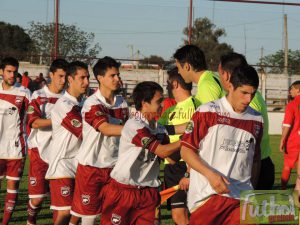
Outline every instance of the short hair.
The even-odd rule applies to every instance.
[[[194,45],[185,45],[177,50],[173,56],[182,66],[185,63],[189,63],[193,68],[195,71],[199,71],[206,70],[207,68],[207,66],[204,53],[203,52],[200,48]]]
[[[178,68],[176,67],[172,69],[167,71],[169,78],[169,80],[173,81],[176,80],[184,90],[191,91],[193,87],[192,85],[192,81],[191,83],[186,83],[182,77],[178,72]]]
[[[300,80],[298,80],[294,82],[291,84],[291,87],[294,87],[296,89],[300,89]]]
[[[55,70],[62,69],[63,71],[67,71],[68,65],[69,63],[64,59],[57,59],[53,60],[50,66],[50,72],[54,73],[55,72],[57,71]]]
[[[93,71],[96,81],[98,75],[103,76],[104,76],[107,70],[107,69],[112,68],[114,67],[118,69],[120,67],[121,63],[117,62],[116,60],[111,57],[107,56],[106,56],[103,58],[99,59],[95,65],[94,64]]]
[[[244,55],[234,52],[223,55],[220,58],[220,63],[223,70],[230,73],[231,74],[234,70],[236,67],[243,66],[247,66],[248,64]]]
[[[4,70],[7,65],[8,67],[8,65],[16,67],[17,69],[19,68],[19,64],[18,60],[13,57],[7,57],[3,59],[2,59],[0,67],[0,69]]]
[[[86,63],[79,61],[75,61],[70,63],[69,63],[66,71],[66,75],[67,77],[72,76],[74,78],[77,72],[77,70],[82,69],[84,69],[88,71],[88,67]]]
[[[133,91],[132,95],[133,101],[135,105],[136,110],[141,110],[143,101],[150,103],[154,96],[157,90],[158,91],[162,93],[163,93],[163,89],[158,83],[150,81],[145,81],[136,85],[136,86]]]
[[[232,73],[230,79],[230,81],[234,88],[235,89],[244,85],[248,85],[253,87],[256,89],[258,88],[259,82],[259,78],[256,70],[251,66],[247,65],[248,66],[244,66],[236,67]]]

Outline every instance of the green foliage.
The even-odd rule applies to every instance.
[[[150,57],[145,57],[142,61],[141,63],[145,65],[154,64],[156,64],[160,66],[161,68],[164,65],[165,61],[162,57],[155,55],[150,55]]]
[[[17,25],[12,25],[8,23],[2,22],[0,22],[0,45],[1,53],[0,58],[7,56],[13,56],[21,60],[25,59],[30,51],[32,42],[28,34],[25,33],[25,30]]]
[[[75,25],[67,25],[60,23],[59,26],[59,34],[58,38],[59,42],[59,57],[67,58],[71,56],[72,60],[79,59],[83,61],[90,62],[90,58],[95,58],[101,50],[99,43],[94,43],[94,33],[89,33],[81,30]],[[48,55],[52,55],[54,48],[54,36],[55,24],[53,23],[44,24],[37,22],[31,22],[28,31],[29,35],[33,41],[37,54]]]
[[[280,50],[276,52],[276,53],[268,55],[262,58],[262,64],[270,66],[271,67],[267,67],[267,71],[266,72],[278,74],[282,74],[284,71],[284,50]],[[300,74],[300,50],[294,50],[296,51],[289,50],[288,53],[288,73],[291,74]]]
[[[212,23],[209,19],[205,17],[206,18],[197,18],[194,22],[192,29],[192,35],[191,40],[192,44],[196,45],[204,51],[208,65],[212,69],[216,70],[219,62],[220,56],[229,53],[233,51],[233,48],[229,44],[220,42],[220,38],[226,36],[225,30],[221,28],[216,28],[216,25]],[[188,33],[188,28],[186,27],[183,32],[186,36]],[[184,44],[187,44],[186,40]]]

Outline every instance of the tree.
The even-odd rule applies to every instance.
[[[212,23],[209,19],[205,17],[206,18],[197,18],[194,22],[192,29],[192,33],[191,40],[192,44],[196,45],[201,48],[204,52],[208,66],[212,69],[216,70],[219,62],[220,56],[228,53],[233,52],[233,48],[229,44],[225,43],[220,43],[220,38],[227,35],[226,34],[225,30],[221,28],[216,28],[216,25]],[[183,32],[186,36],[188,33],[188,28],[186,27]],[[187,44],[186,40],[184,44]]]
[[[146,57],[142,60],[142,64],[147,65],[152,64],[156,64],[160,66],[161,68],[164,65],[165,61],[162,57],[155,55],[150,55],[150,57]]]
[[[28,34],[26,34],[25,30],[19,26],[17,25],[12,25],[8,23],[2,22],[0,22],[0,45],[1,53],[0,58],[7,56],[13,56],[21,60],[22,60],[26,59],[31,48],[32,41]]]
[[[73,25],[59,24],[59,57],[67,58],[70,57],[73,59],[79,59],[88,62],[92,60],[88,58],[95,58],[101,50],[99,43],[93,44],[95,35],[94,33],[90,33],[80,30],[77,26]],[[50,23],[46,24],[31,22],[28,30],[28,34],[34,42],[36,52],[43,55],[47,56],[52,55],[54,48],[54,35],[55,23]]]
[[[278,50],[275,54],[271,54],[266,56],[262,58],[262,65],[266,65],[270,66],[267,72],[272,73],[278,74],[282,74],[284,70],[284,54],[283,50]],[[289,50],[288,53],[288,73],[291,74],[300,74],[300,50],[294,50],[296,51]]]

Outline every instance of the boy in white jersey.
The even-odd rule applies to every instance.
[[[2,179],[6,176],[7,182],[7,192],[4,205],[4,212],[2,224],[8,224],[16,204],[18,194],[19,182],[23,173],[26,149],[25,136],[26,112],[30,99],[30,91],[23,87],[16,87],[14,86],[18,72],[19,63],[15,58],[7,57],[2,60],[0,68],[3,79],[0,83],[0,159],[0,188]]]
[[[54,224],[69,224],[71,206],[73,195],[75,174],[78,162],[75,158],[78,153],[82,138],[82,126],[81,109],[80,105],[81,97],[87,90],[89,83],[88,66],[82,62],[76,61],[69,64],[66,73],[67,77],[68,87],[62,97],[58,99],[51,112],[52,134],[52,139],[47,150],[49,153],[48,157],[49,167],[46,174],[46,179],[50,179],[51,205],[51,209],[56,210],[58,215],[54,219]]]
[[[190,185],[188,195],[188,205],[191,213],[190,224],[195,225],[201,224],[205,225],[218,224],[235,225],[240,224],[240,206],[239,199],[241,190],[249,190],[253,189],[250,179],[253,174],[259,173],[260,153],[260,143],[263,131],[263,120],[261,114],[249,107],[251,101],[255,94],[259,81],[257,73],[253,67],[249,66],[236,68],[232,74],[230,80],[229,92],[227,96],[199,107],[192,118],[181,141],[182,146],[181,151],[182,159],[192,168],[190,172]]]
[[[160,198],[158,188],[161,183],[159,179],[159,157],[164,158],[179,150],[180,145],[179,141],[169,144],[164,145],[160,144],[160,140],[163,140],[166,136],[159,127],[155,129],[153,123],[156,116],[160,114],[161,107],[163,89],[160,85],[154,82],[147,81],[138,84],[133,91],[133,100],[137,111],[135,115],[126,122],[122,131],[117,162],[111,173],[112,180],[107,186],[104,198],[101,220],[102,225],[112,224],[125,225],[133,224],[138,225],[153,225],[155,220],[155,209],[160,203]]]
[[[44,198],[49,191],[49,182],[45,179],[45,175],[48,168],[48,156],[49,152],[46,151],[51,139],[52,130],[50,114],[56,101],[61,97],[63,89],[65,85],[65,79],[68,62],[63,59],[55,59],[50,66],[50,74],[51,82],[41,89],[34,92],[27,111],[28,119],[28,125],[31,129],[28,141],[29,148],[28,152],[30,164],[29,166],[28,185],[28,191],[29,195],[27,224],[36,224],[36,219],[37,215],[41,209],[41,206]]]
[[[85,101],[82,111],[83,123],[83,139],[80,151],[77,157],[79,163],[76,173],[74,197],[71,212],[72,216],[71,223],[76,224],[80,216],[84,224],[93,224],[95,219],[101,212],[102,201],[101,197],[103,190],[103,186],[109,182],[110,178],[110,173],[117,160],[120,136],[123,126],[129,115],[128,105],[122,96],[113,94],[120,88],[120,75],[119,71],[120,63],[110,57],[106,56],[98,61],[93,68],[94,75],[99,84],[98,90]]]

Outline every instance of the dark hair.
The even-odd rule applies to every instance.
[[[77,70],[82,69],[84,69],[88,71],[88,67],[86,63],[79,61],[76,61],[69,63],[66,71],[67,78],[69,76],[72,76],[74,78],[77,72]]]
[[[162,93],[163,93],[163,89],[158,83],[150,81],[147,81],[137,84],[133,91],[132,96],[135,106],[136,110],[141,110],[143,101],[150,103],[154,96],[157,90],[158,91]]]
[[[96,81],[98,75],[104,76],[108,68],[112,68],[114,67],[118,69],[119,68],[121,64],[111,57],[107,56],[106,56],[103,58],[99,59],[95,65],[94,64],[93,71]]]
[[[243,66],[247,66],[248,64],[244,55],[238,53],[232,52],[234,53],[225,54],[227,55],[222,55],[220,58],[220,63],[223,70],[230,73],[231,74],[234,70],[236,67]]]
[[[167,71],[169,78],[170,81],[172,81],[176,80],[184,90],[186,90],[191,91],[193,87],[192,85],[192,81],[191,83],[186,83],[182,77],[178,72],[178,68],[176,67],[172,69],[168,71]]]
[[[291,87],[294,87],[296,89],[300,89],[300,80],[298,80],[294,82],[291,84]]]
[[[53,73],[57,71],[55,70],[61,69],[65,71],[67,71],[68,65],[69,63],[64,59],[57,59],[53,60],[50,66],[50,72],[52,72]]]
[[[185,63],[189,63],[193,68],[195,71],[199,71],[206,70],[207,68],[207,66],[204,53],[203,52],[200,48],[194,45],[185,45],[177,50],[173,56],[182,66]]]
[[[7,65],[8,67],[8,65],[16,67],[18,71],[19,65],[19,64],[18,60],[12,57],[7,57],[3,59],[2,59],[0,67],[0,69],[4,70]]]
[[[235,89],[244,85],[248,85],[253,87],[256,89],[258,88],[259,82],[259,78],[257,73],[255,69],[251,66],[247,65],[248,66],[244,66],[236,67],[232,73],[230,79],[230,81]]]

